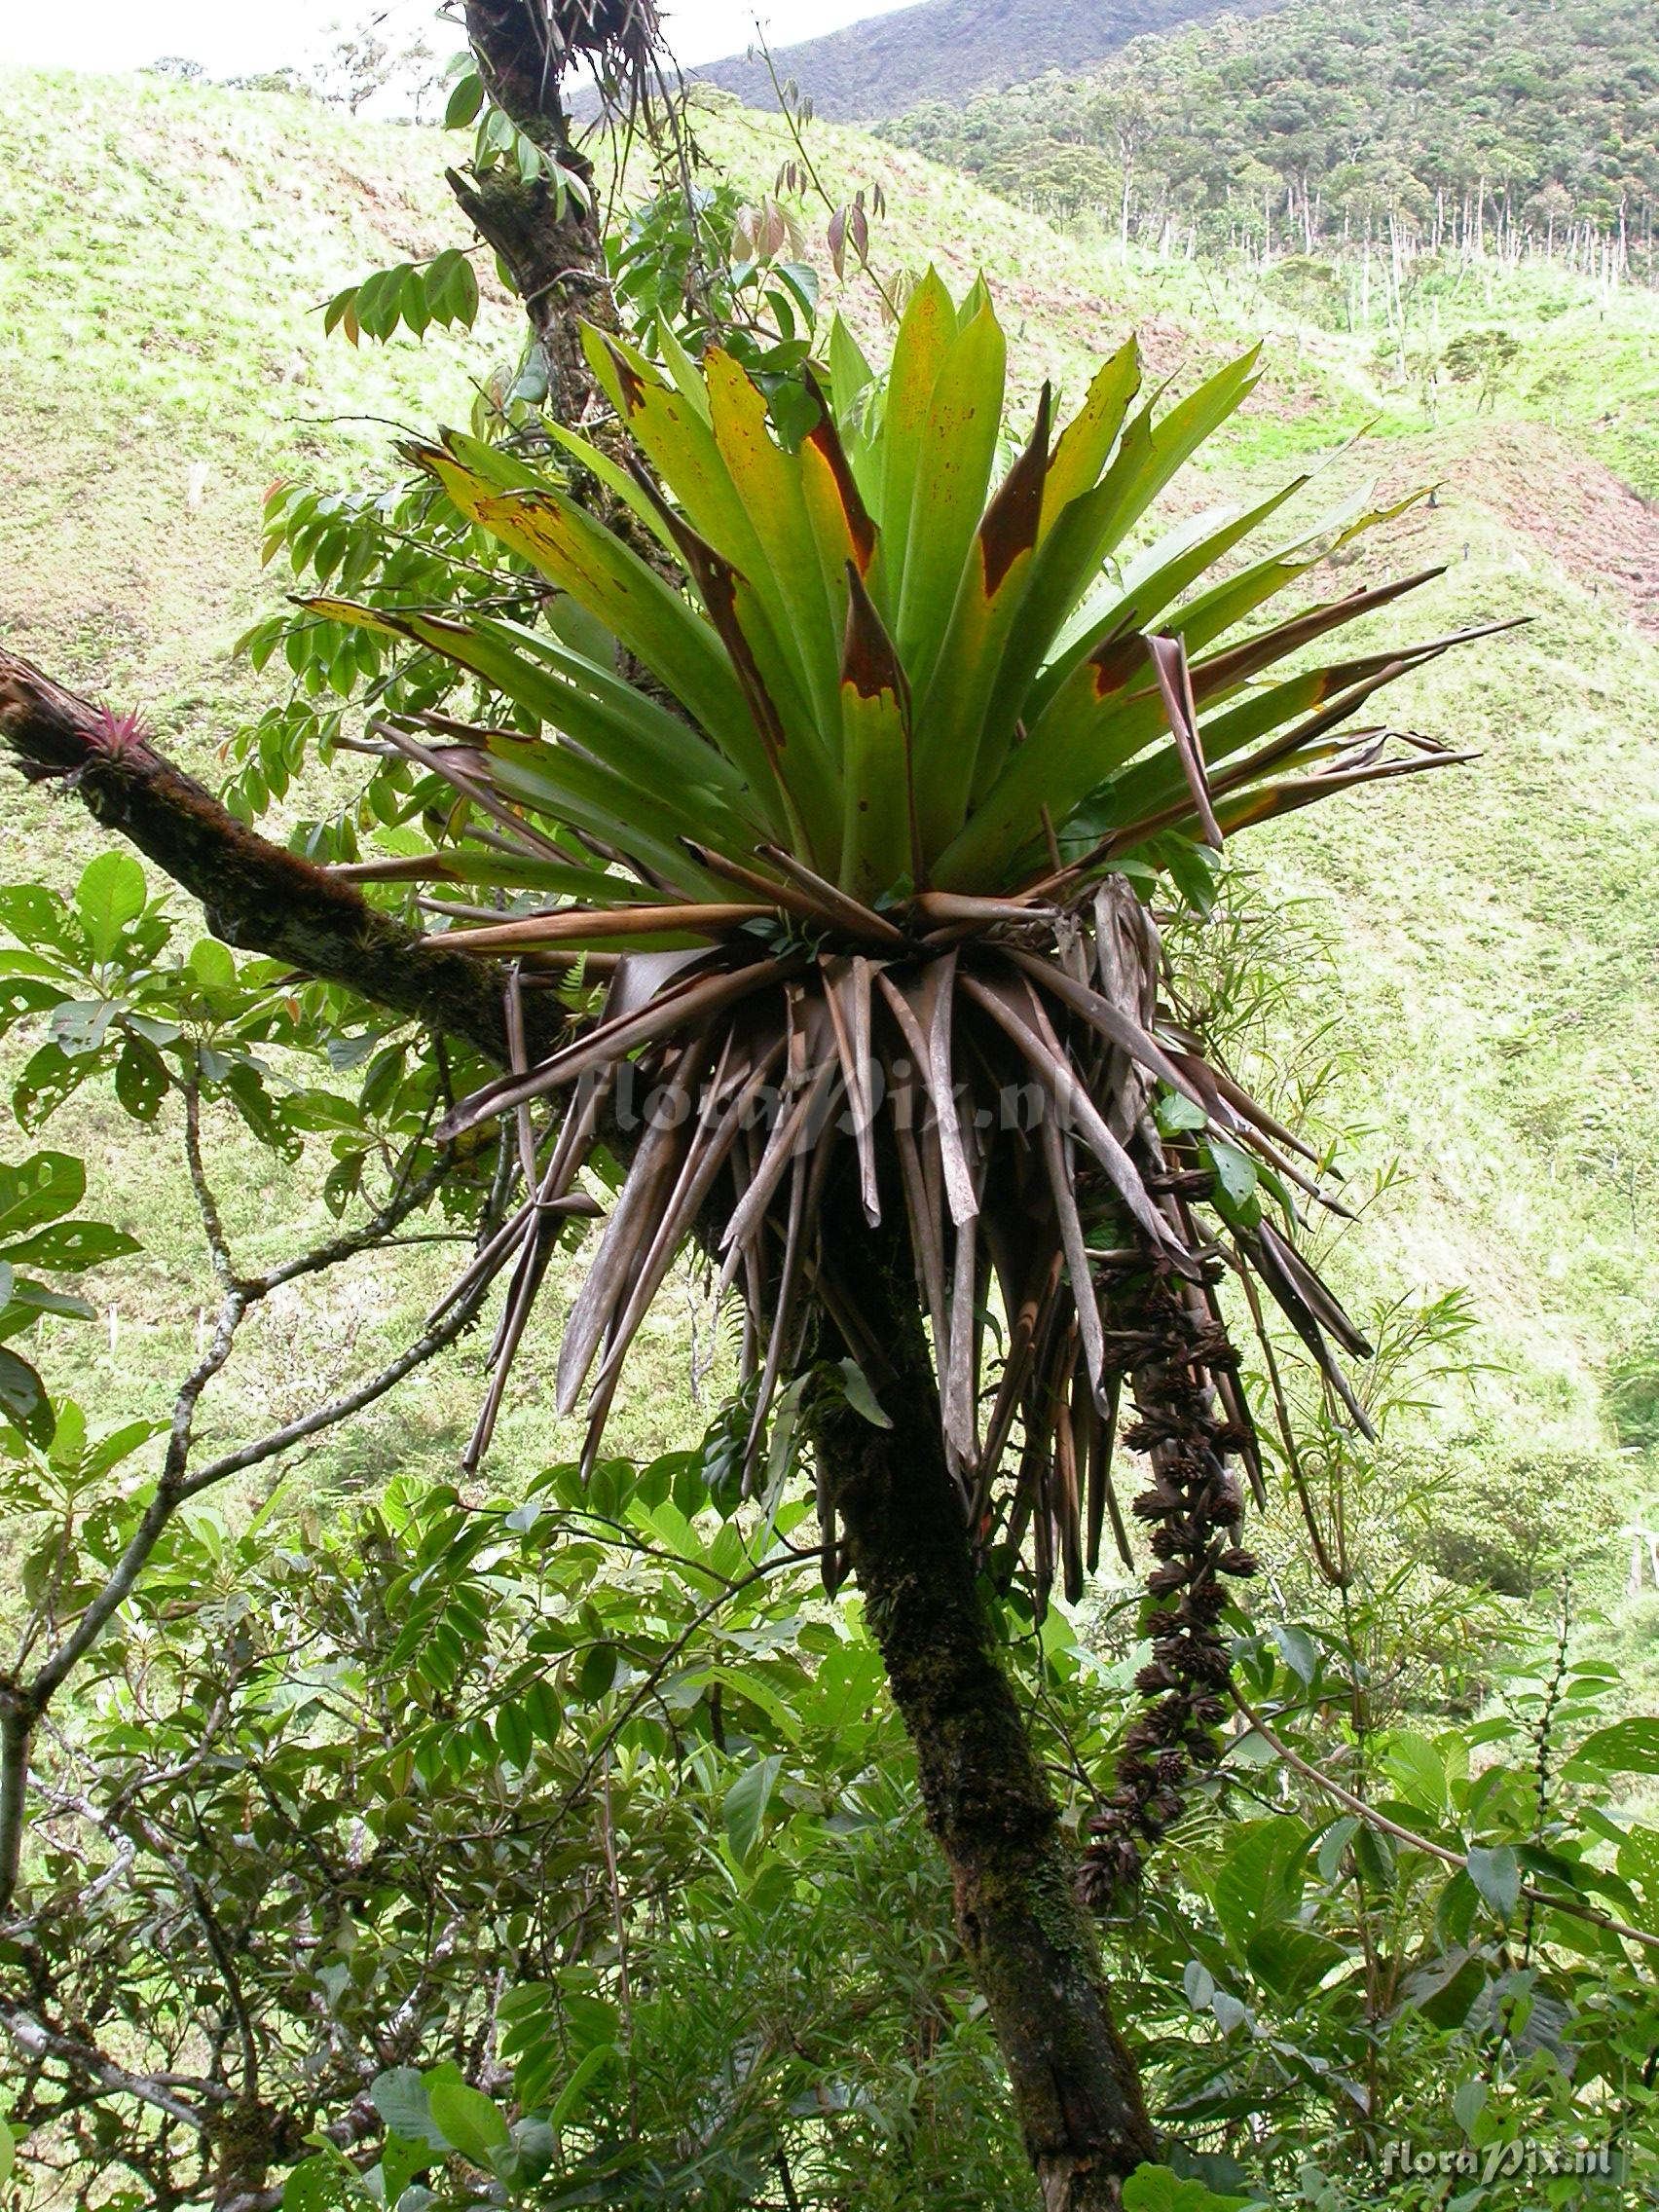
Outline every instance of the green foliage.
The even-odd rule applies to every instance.
[[[127,1120],[151,1128],[175,1099],[226,1110],[260,1147],[295,1161],[309,1144],[325,1145],[333,1160],[323,1185],[325,1202],[338,1215],[380,1181],[425,1175],[437,1158],[430,1134],[435,1110],[465,1055],[435,1063],[414,1027],[364,1014],[343,992],[298,979],[282,962],[238,956],[211,936],[181,940],[181,918],[165,898],[150,899],[143,868],[130,856],[111,851],[88,864],[72,900],[26,881],[0,889],[0,1032],[33,1044],[12,1088],[12,1111],[23,1130],[38,1131],[94,1080],[106,1085]],[[135,1248],[130,1239],[74,1222],[28,1239],[13,1256],[38,1265],[80,1268]],[[474,1170],[458,1161],[442,1185],[444,1205],[464,1216],[479,1198]]]
[[[1617,1350],[1608,1365],[1606,1382],[1607,1411],[1622,1447],[1648,1453],[1659,1447],[1659,1329],[1638,1334]]]
[[[1029,2186],[986,2030],[950,1930],[949,1897],[915,1806],[909,1757],[856,1608],[823,1608],[792,1518],[715,1512],[694,1455],[548,1472],[516,1502],[401,1485],[350,1512],[272,1518],[239,1535],[205,1510],[180,1521],[53,1757],[116,1813],[102,1836],[68,1803],[39,1826],[28,1862],[33,1911],[56,1916],[54,1957],[66,2004],[99,1991],[135,2063],[233,2016],[218,1956],[178,1887],[186,1873],[237,1955],[269,2093],[310,2130],[343,2115],[372,2059],[378,2133],[352,2156],[295,2149],[286,2203],[338,2208],[424,2187],[443,2205],[475,2204],[480,2177],[525,2206],[757,2207],[773,2201],[781,2157],[802,2208],[1020,2205]],[[1468,1865],[1461,1871],[1366,1826],[1246,1732],[1209,1780],[1135,1913],[1106,1933],[1132,2037],[1173,2148],[1134,2185],[1146,2205],[1371,2203],[1385,2144],[1616,2143],[1619,2161],[1659,2148],[1659,2116],[1643,2083],[1648,1985],[1622,1943],[1566,1909],[1580,1902],[1659,1934],[1659,1842],[1606,1806],[1610,1782],[1655,1754],[1653,1723],[1607,1724],[1608,1672],[1530,1653],[1512,1662],[1510,1710],[1460,1723],[1354,1729],[1354,1655],[1327,1626],[1282,1620],[1240,1646],[1251,1706],[1297,1754]],[[1055,1772],[1103,1776],[1133,1707],[1125,1614],[1102,1621],[1098,1650],[1055,1618],[1038,1641],[1009,1612],[1007,1657]],[[166,1934],[166,1977],[105,1967],[150,1928]],[[1550,2199],[1582,2212],[1620,2205],[1619,2166]],[[1480,2212],[1517,2212],[1539,2199],[1526,2176],[1491,2181]],[[137,2153],[147,2137],[142,2108],[110,2106],[107,2142]],[[82,1505],[117,1486],[109,1454]],[[111,1877],[86,1899],[88,1856]]]
[[[632,207],[605,243],[617,305],[636,338],[655,353],[662,326],[695,358],[715,343],[722,344],[773,391],[787,372],[797,369],[810,355],[820,298],[820,276],[807,259],[803,228],[793,210],[770,195],[752,205],[734,185],[723,180],[659,194]]]
[[[93,1309],[78,1295],[41,1283],[29,1270],[78,1275],[107,1260],[136,1251],[136,1240],[107,1226],[70,1218],[84,1195],[86,1180],[83,1161],[62,1153],[41,1152],[16,1165],[0,1164],[0,1340],[14,1340],[48,1314],[90,1319]],[[37,1370],[7,1342],[0,1342],[0,1421],[26,1444],[45,1450],[54,1444],[56,1417]]]
[[[338,2206],[422,2175],[445,2203],[474,2203],[466,2173],[492,2172],[518,2201],[735,2207],[762,2202],[787,2156],[814,2205],[857,2186],[882,2212],[903,2212],[919,2188],[961,2209],[1020,2199],[1024,2159],[1004,2106],[988,2034],[949,1929],[948,1895],[919,1821],[903,1734],[880,1695],[880,1662],[852,1613],[810,1602],[816,1554],[793,1548],[800,1507],[736,1524],[711,1510],[698,1459],[682,1453],[644,1468],[552,1469],[516,1503],[403,1485],[351,1513],[274,1517],[239,1532],[203,1507],[174,1525],[55,1751],[117,1815],[103,1837],[68,1807],[34,1829],[26,1871],[33,1913],[62,1895],[53,1952],[65,2003],[97,2001],[135,2060],[217,2030],[233,2001],[186,1879],[232,1947],[259,2041],[265,2091],[296,2116],[288,2202]],[[385,2134],[349,2165],[332,2150],[306,2159],[298,2142],[358,2096],[366,2063]],[[760,1766],[770,1775],[766,1847],[731,1827],[732,1793]],[[111,2109],[109,2147],[156,2157],[143,2108]],[[150,1928],[166,1936],[166,1974],[105,1970]],[[512,2105],[477,2033],[482,2022],[517,2083]],[[83,1905],[87,1849],[116,1871]],[[25,2093],[17,2110],[24,2133],[51,2117]]]
[[[1260,2199],[1217,2194],[1196,2178],[1182,2178],[1167,2168],[1143,2164],[1124,2184],[1123,2194],[1124,2212],[1237,2212],[1237,2208]]]
[[[323,326],[326,334],[338,328],[354,346],[362,335],[385,342],[401,326],[418,338],[434,325],[471,329],[480,305],[477,279],[466,251],[449,247],[422,266],[406,263],[383,270],[336,293],[324,310]]]
[[[1524,1599],[1559,1586],[1564,1571],[1604,1603],[1615,1595],[1619,1577],[1617,1532],[1627,1514],[1605,1457],[1585,1454],[1493,1451],[1486,1463],[1438,1494],[1421,1537],[1426,1558],[1439,1572],[1469,1587]]]

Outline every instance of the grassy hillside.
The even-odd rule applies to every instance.
[[[974,93],[998,90],[1056,68],[1085,69],[1137,37],[1218,16],[1226,0],[924,0],[915,5],[774,52],[779,78],[795,81],[825,117],[863,121],[898,115],[922,100],[962,101]],[[777,105],[771,78],[762,61],[737,56],[698,68],[697,77],[737,93],[748,104],[765,109]],[[1232,13],[1254,14],[1276,4],[1276,0],[1233,0]]]
[[[1441,486],[1347,575],[1447,563],[1447,575],[1393,623],[1419,633],[1526,614],[1530,626],[1440,663],[1396,695],[1398,717],[1483,756],[1478,765],[1297,817],[1249,846],[1260,904],[1321,936],[1340,981],[1304,977],[1306,1018],[1340,1014],[1350,1049],[1332,1112],[1368,1131],[1349,1149],[1358,1186],[1401,1161],[1337,1264],[1360,1299],[1471,1286],[1484,1375],[1449,1395],[1420,1432],[1424,1465],[1548,1493],[1567,1468],[1589,1462],[1608,1494],[1638,1486],[1652,1469],[1617,1456],[1603,1382],[1659,1303],[1659,881],[1650,863],[1659,828],[1659,523],[1615,472],[1619,410],[1639,421],[1659,323],[1650,294],[1606,301],[1560,273],[1515,280],[1488,269],[1443,305],[1445,334],[1497,320],[1522,334],[1522,357],[1486,406],[1460,387],[1427,404],[1380,370],[1374,341],[1307,320],[1272,282],[1094,248],[913,155],[828,127],[813,141],[831,190],[883,180],[892,211],[874,245],[883,268],[937,256],[958,281],[981,264],[1004,297],[1027,393],[1048,374],[1075,396],[1086,365],[1136,325],[1159,373],[1186,375],[1264,324],[1272,372],[1189,503],[1211,503],[1322,462],[1321,503],[1365,480]],[[388,419],[428,423],[464,412],[469,381],[511,331],[505,309],[471,347],[405,342],[359,353],[322,337],[315,303],[373,265],[454,240],[432,134],[351,126],[308,104],[125,81],[12,78],[0,113],[0,625],[9,643],[89,688],[147,706],[164,740],[200,771],[236,719],[280,690],[231,662],[228,644],[275,583],[256,570],[259,494],[280,470],[328,481],[378,481]],[[107,1272],[122,1324],[88,1359],[87,1390],[141,1412],[188,1346],[200,1259],[177,1235],[182,1202],[172,1165],[128,1158],[98,1200],[146,1239],[146,1256]],[[359,1479],[454,1445],[475,1398],[481,1346],[470,1346],[314,1473]],[[356,1284],[353,1309],[271,1316],[271,1346],[299,1383],[353,1329],[391,1343],[442,1272],[434,1259],[396,1284]],[[698,1430],[684,1328],[665,1308],[646,1389],[617,1446],[683,1441]],[[6,866],[61,874],[94,840],[78,814],[12,787],[3,799]],[[777,175],[777,127],[719,103],[699,125],[711,153],[757,193]],[[246,1234],[275,1247],[314,1205],[306,1181],[274,1171],[235,1198]],[[529,1458],[566,1446],[536,1391],[535,1360],[498,1449]],[[866,289],[848,302],[873,338],[880,327]]]

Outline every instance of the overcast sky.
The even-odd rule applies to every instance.
[[[434,19],[434,0],[278,0],[276,5],[250,6],[243,0],[74,0],[72,5],[46,6],[0,0],[0,63],[124,70],[141,67],[165,55],[197,59],[214,77],[305,63],[330,44],[330,26],[353,26],[384,12],[388,29],[403,37],[424,31],[432,46],[445,51],[459,42],[452,26]],[[671,44],[678,59],[690,64],[742,51],[751,40],[758,12],[771,44],[783,45],[903,4],[906,0],[663,0]]]

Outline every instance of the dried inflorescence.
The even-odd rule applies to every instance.
[[[1126,1448],[1149,1455],[1154,1479],[1132,1503],[1133,1515],[1150,1530],[1149,1547],[1161,1564],[1147,1578],[1143,1630],[1151,1637],[1153,1656],[1136,1677],[1136,1687],[1151,1703],[1125,1735],[1111,1797],[1092,1819],[1079,1885],[1086,1899],[1100,1909],[1114,1903],[1140,1874],[1144,1847],[1159,1838],[1181,1812],[1183,1788],[1194,1765],[1213,1758],[1216,1731],[1226,1716],[1231,1657],[1220,1626],[1230,1600],[1224,1577],[1242,1578],[1256,1572],[1256,1560],[1236,1541],[1243,1501],[1227,1456],[1249,1450],[1249,1439],[1219,1411],[1211,1377],[1235,1363],[1230,1346],[1170,1280],[1143,1277],[1134,1296],[1136,1323],[1161,1348],[1135,1377],[1136,1421],[1123,1433]]]

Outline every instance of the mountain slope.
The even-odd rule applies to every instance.
[[[974,94],[1027,81],[1051,69],[1085,70],[1137,37],[1220,16],[1264,14],[1277,0],[923,0],[918,4],[773,53],[780,80],[794,80],[822,116],[861,122],[893,117],[923,100],[962,101]],[[696,69],[696,77],[735,92],[750,106],[776,107],[772,82],[763,61],[736,56]]]

